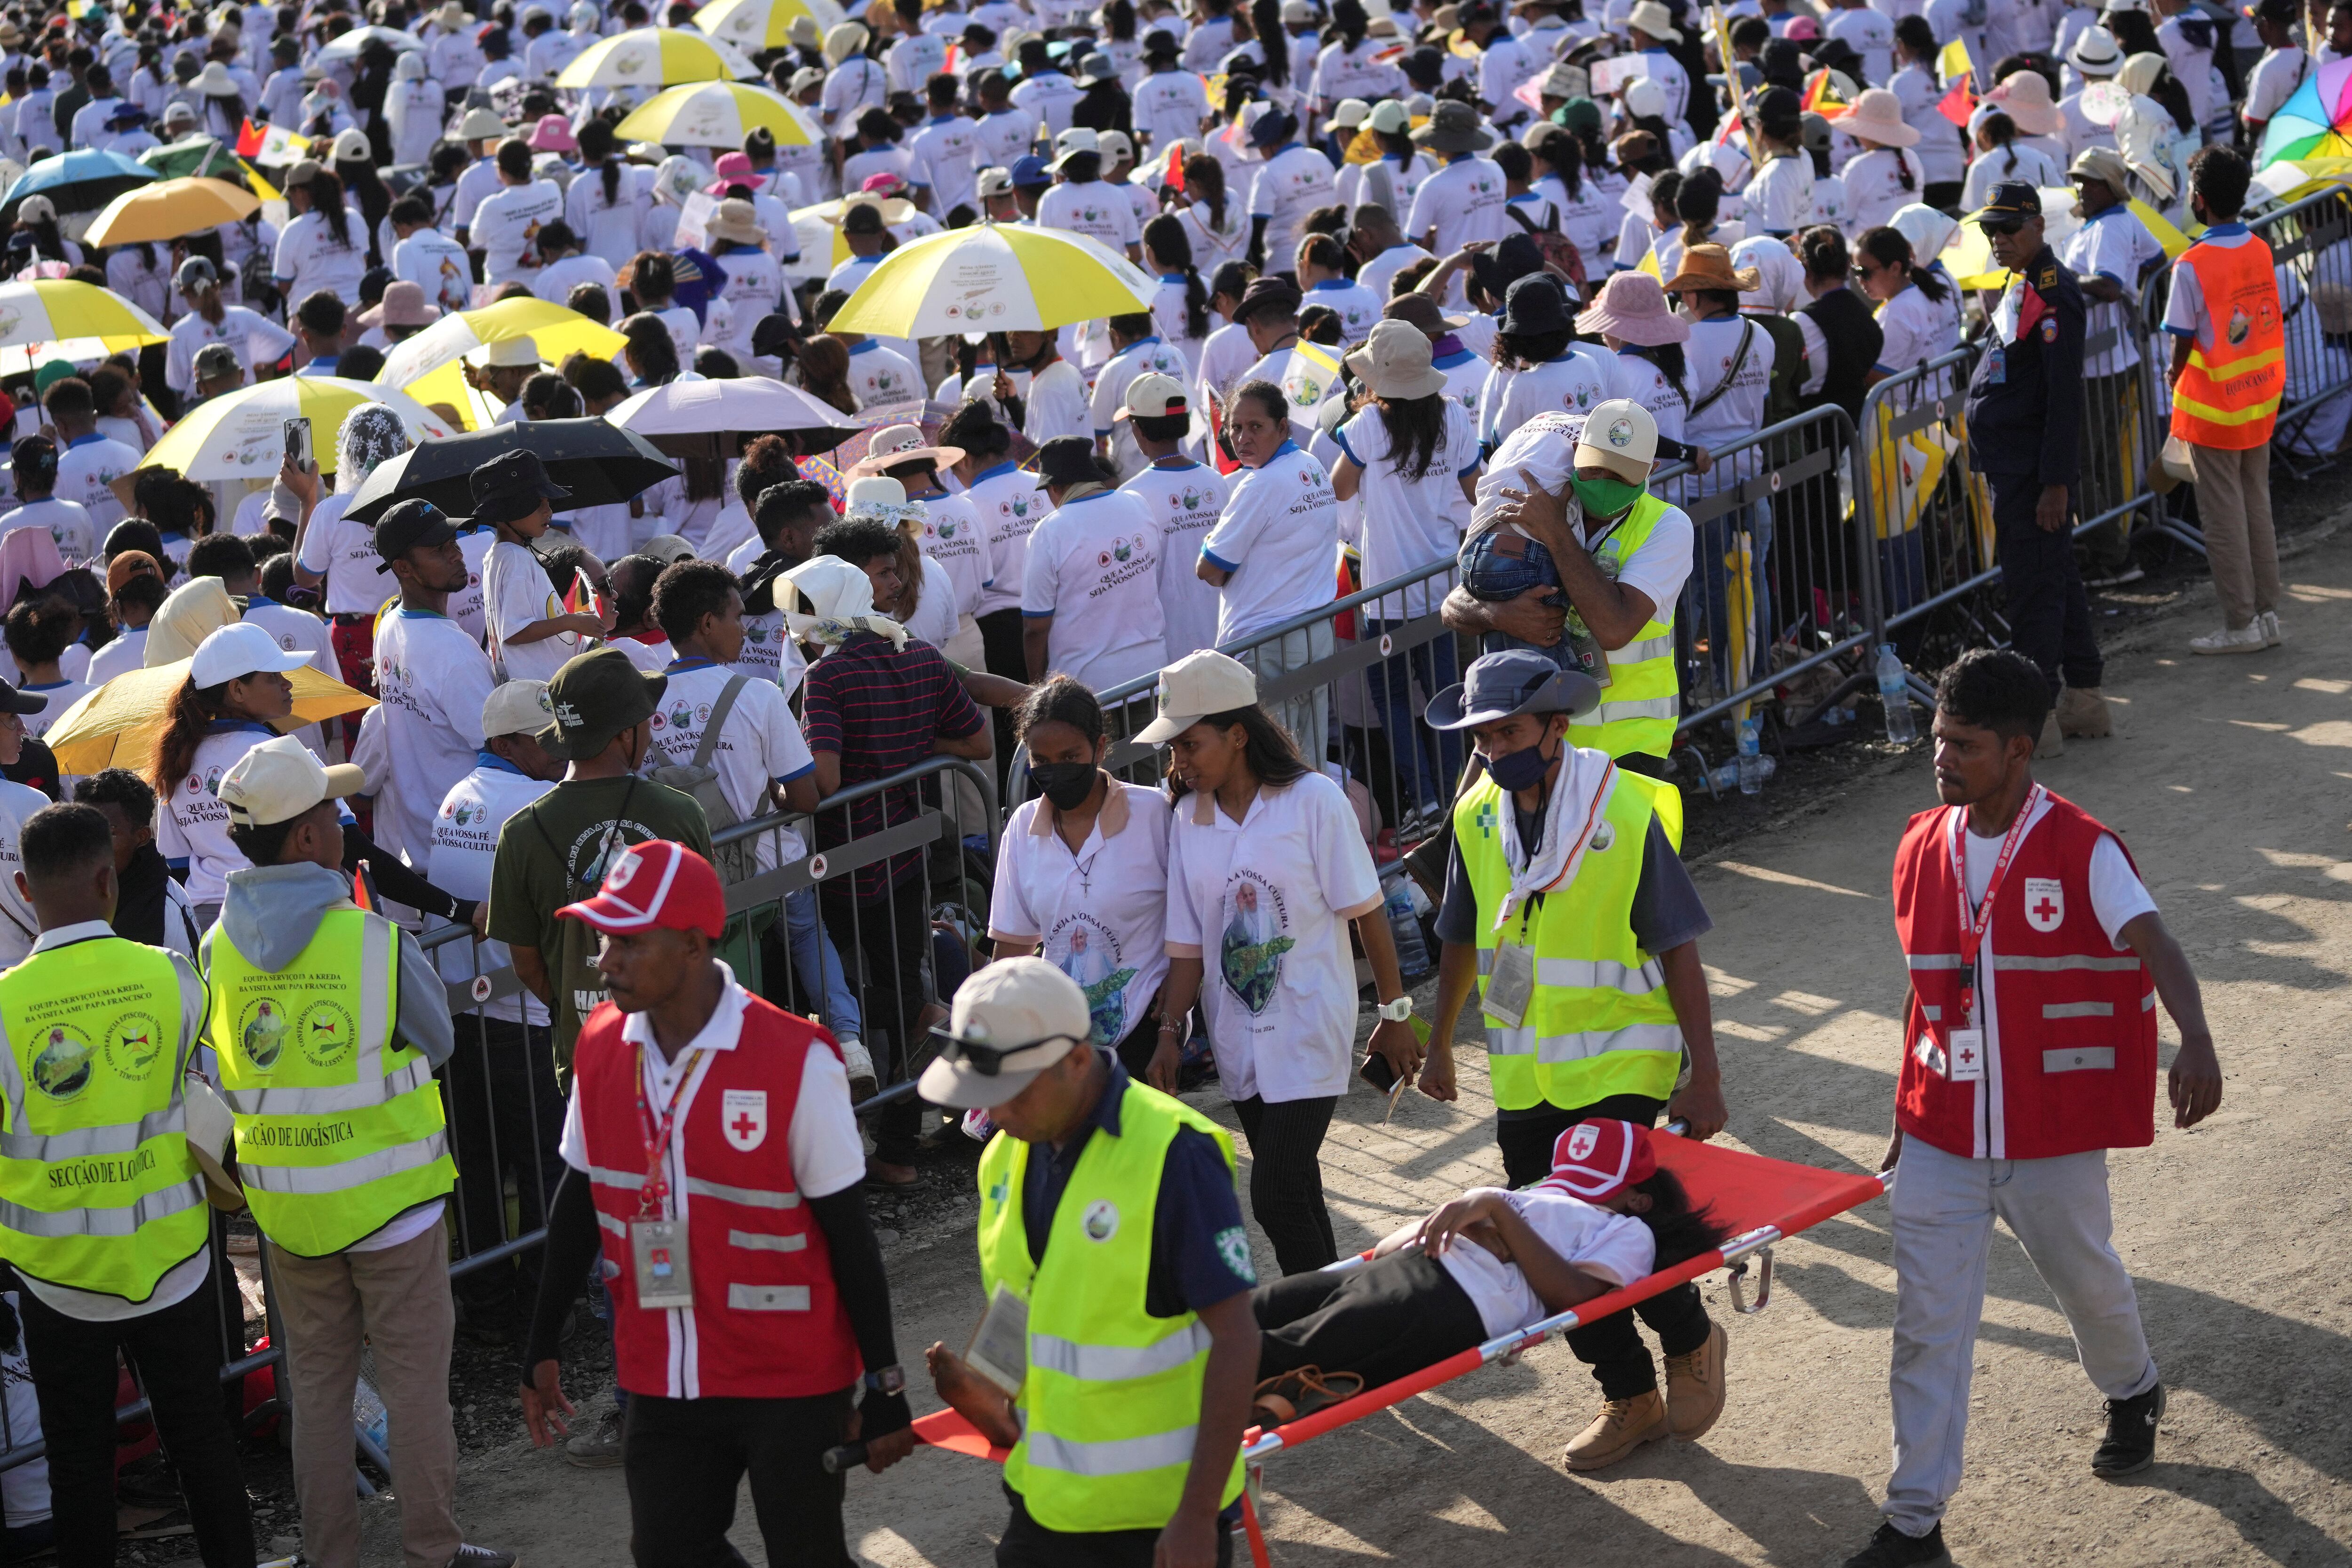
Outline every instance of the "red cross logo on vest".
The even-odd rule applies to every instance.
[[[2025,879],[2024,906],[2028,922],[2035,931],[2048,933],[2056,931],[2064,919],[2064,899],[2063,883],[2060,879],[2030,877]]]
[[[768,1097],[764,1089],[731,1089],[725,1090],[722,1100],[722,1127],[728,1144],[739,1152],[749,1152],[761,1147],[768,1129]]]

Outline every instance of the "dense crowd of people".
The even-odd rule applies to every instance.
[[[363,1343],[389,1412],[408,1560],[497,1568],[456,1524],[447,1360],[455,1337],[514,1345],[542,1441],[572,1412],[558,1374],[571,1309],[584,1296],[614,1345],[614,1399],[562,1436],[573,1462],[626,1468],[637,1563],[724,1561],[738,1480],[748,1472],[773,1561],[845,1563],[838,1480],[817,1455],[862,1436],[880,1469],[913,1443],[880,1256],[861,1195],[939,1179],[930,1150],[984,1139],[978,1336],[927,1357],[940,1395],[1010,1451],[1002,1564],[1229,1561],[1240,1504],[1234,1443],[1272,1424],[1703,1254],[1722,1238],[1650,1148],[1666,1117],[1699,1139],[1727,1124],[1699,953],[1711,922],[1681,859],[1676,731],[1685,714],[1754,686],[1789,627],[1926,595],[1918,542],[1891,529],[1876,565],[1817,574],[1774,534],[1786,501],[1717,499],[1762,472],[1743,441],[1822,409],[1861,422],[1873,387],[1941,400],[1963,382],[2016,650],[1948,675],[1937,773],[1969,814],[1960,991],[1916,1018],[1899,1103],[1948,1203],[1896,1215],[1916,1262],[1983,1235],[1955,1216],[1975,1172],[2000,1161],[2075,1163],[2026,1196],[1991,1200],[2026,1235],[2110,1404],[2101,1474],[2145,1465],[2163,1409],[2130,1290],[2104,1232],[2105,1145],[2146,1142],[2158,994],[2192,1043],[2173,1070],[2185,1126],[2219,1097],[2193,981],[2136,874],[2095,821],[2046,795],[2029,761],[2110,731],[2086,591],[2140,573],[2130,517],[2074,537],[2114,431],[2158,395],[2189,479],[2226,624],[2197,653],[2260,653],[2283,642],[2266,466],[2281,398],[2321,391],[2281,345],[2312,289],[2246,227],[2251,150],[2311,69],[2352,51],[2352,0],[875,0],[831,26],[754,1],[156,5],[147,0],[0,15],[0,160],[37,189],[9,202],[5,270],[80,280],[135,303],[169,330],[143,349],[73,342],[3,371],[10,509],[0,517],[0,985],[11,1079],[0,1248],[37,1396],[47,1508],[6,1490],[10,1550],[54,1540],[62,1563],[112,1562],[115,1356],[141,1374],[206,1564],[254,1562],[250,1515],[212,1374],[246,1348],[218,1211],[250,1211],[281,1319],[306,1562],[355,1563],[359,1532],[345,1413]],[[514,426],[459,514],[415,496],[351,512],[369,477],[411,449],[420,426],[363,397],[270,479],[217,479],[149,460],[175,426],[281,377],[383,378],[404,344],[452,316],[520,298],[618,333],[618,347],[544,356],[538,337],[488,335],[465,359],[450,425]],[[2015,1119],[1990,1145],[1963,1126],[1978,943],[2019,834],[2116,973],[2045,1016],[2129,1081],[2097,1118],[2079,1080],[2025,1074],[1995,1093],[2043,1097],[2073,1131]],[[1319,1151],[1358,1075],[1455,1099],[1454,1033],[1474,1005],[1484,1027],[1502,1187],[1475,1189],[1331,1273]],[[901,248],[975,224],[1056,228],[1097,243],[1134,310],[968,334],[851,331],[844,312]],[[1724,1407],[1724,1333],[1687,1285],[1570,1336],[1601,1387],[1569,1469],[1600,1469],[1650,1441],[1697,1441]],[[93,246],[59,157],[219,144],[272,200],[172,240]],[[639,494],[575,500],[533,429],[706,383],[726,438]],[[1932,1562],[1960,1472],[1949,1390],[1926,1390],[1898,1354],[1896,1483],[1862,1568]],[[665,77],[603,62],[715,38],[774,107],[736,143],[646,118]],[[734,391],[781,379],[860,432],[856,460],[727,423]],[[1896,1328],[1956,1356],[1974,1308],[1926,1268]],[[138,682],[181,668],[125,758],[95,765],[87,734]],[[981,857],[979,921],[950,933],[934,889]],[[1179,1092],[1214,1078],[1251,1157],[1238,1185],[1233,1136]],[[1973,226],[1998,288],[1948,267]],[[450,1281],[448,1258],[546,1234]],[[1283,1278],[1260,1283],[1243,1199]]]

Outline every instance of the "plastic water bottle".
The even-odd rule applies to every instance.
[[[1738,775],[1740,793],[1751,795],[1760,793],[1765,775],[1760,747],[1759,719],[1751,716],[1739,723],[1738,742]]]
[[[1916,723],[1912,710],[1906,667],[1891,644],[1880,646],[1875,666],[1875,677],[1884,711],[1889,742],[1906,746],[1917,739]]]
[[[354,1426],[365,1434],[382,1451],[387,1445],[389,1420],[388,1412],[380,1396],[364,1376],[357,1380],[353,1399],[352,1418]]]
[[[1432,967],[1421,924],[1406,885],[1408,879],[1400,878],[1391,883],[1385,897],[1385,912],[1391,930],[1402,977],[1408,983],[1426,975]]]

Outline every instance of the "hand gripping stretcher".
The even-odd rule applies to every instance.
[[[1255,1568],[1269,1568],[1270,1561],[1255,1505],[1265,1459],[1495,1362],[1512,1358],[1554,1333],[1592,1322],[1718,1268],[1728,1268],[1732,1305],[1742,1316],[1761,1312],[1770,1299],[1773,1244],[1885,1194],[1895,1173],[1861,1174],[1826,1171],[1660,1132],[1652,1142],[1660,1165],[1677,1173],[1696,1204],[1711,1205],[1716,1219],[1734,1232],[1721,1247],[1651,1275],[1527,1327],[1454,1354],[1403,1377],[1270,1429],[1252,1428],[1243,1438],[1250,1484],[1243,1490],[1243,1522]],[[916,1436],[929,1446],[1002,1462],[1008,1450],[997,1448],[953,1410],[943,1410],[915,1420]],[[829,1450],[824,1458],[828,1470],[843,1469],[864,1459],[862,1443]],[[1750,1302],[1742,1285],[1753,1269],[1755,1295]],[[1367,1254],[1332,1267],[1355,1268],[1370,1257]]]

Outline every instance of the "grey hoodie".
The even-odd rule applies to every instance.
[[[275,972],[293,961],[310,942],[326,911],[351,906],[352,879],[347,874],[310,863],[243,868],[229,873],[219,924],[238,953],[256,965]],[[400,967],[395,1035],[401,1042],[420,1051],[435,1069],[443,1066],[454,1052],[455,1034],[445,983],[413,935],[403,930],[399,941]]]

